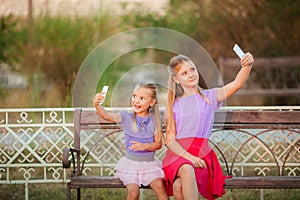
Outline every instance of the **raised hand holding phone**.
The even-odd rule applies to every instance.
[[[109,86],[104,86],[101,93],[103,93],[103,97],[105,97],[107,93]],[[100,105],[102,105],[104,101],[103,99],[99,104]]]

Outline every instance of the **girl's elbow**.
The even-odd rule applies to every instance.
[[[160,142],[157,146],[157,150],[158,150],[162,148],[162,143]]]
[[[160,142],[156,142],[156,146],[158,150],[159,149],[162,147],[162,140],[158,141]]]
[[[244,83],[245,82],[239,81],[235,81],[234,84],[234,90],[237,91],[241,89],[243,87]]]
[[[107,121],[111,121],[109,117],[105,115],[100,115],[102,119]]]
[[[149,150],[151,149],[151,151],[154,151],[159,150],[162,146],[162,142],[156,141],[153,143],[147,145],[150,145],[146,148]]]
[[[238,84],[235,89],[236,92],[240,90],[243,86],[243,84]]]

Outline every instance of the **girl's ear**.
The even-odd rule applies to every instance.
[[[177,76],[172,76],[173,81],[177,84],[179,84],[179,82],[176,77]]]
[[[151,107],[155,105],[156,101],[156,99],[152,99],[152,102],[151,100],[150,105]]]

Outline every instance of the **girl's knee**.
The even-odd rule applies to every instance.
[[[179,178],[174,182],[173,187],[174,194],[175,193],[181,193],[182,191],[182,186],[180,181]]]
[[[138,199],[139,197],[139,187],[137,186],[127,186],[127,199]]]
[[[195,175],[195,172],[193,167],[189,164],[185,164],[181,166],[178,172],[180,173],[180,176],[193,175]]]
[[[180,200],[183,199],[182,183],[181,182],[180,178],[177,178],[174,183],[173,186],[173,190],[174,196],[176,200]]]
[[[155,179],[155,180],[151,182],[150,187],[153,189],[161,190],[165,190],[165,187],[162,179]]]
[[[139,190],[135,190],[131,189],[132,190],[128,190],[128,199],[138,199],[139,197]]]

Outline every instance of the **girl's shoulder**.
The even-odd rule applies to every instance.
[[[128,120],[132,120],[133,118],[133,112],[132,112],[128,110],[122,110],[124,111],[120,111],[119,113],[121,116],[122,120],[121,121],[123,122]]]
[[[217,88],[212,88],[208,89],[203,89],[199,91],[207,98],[210,99],[210,100],[215,98],[217,95]]]
[[[211,88],[207,89],[200,89],[201,93],[205,94],[209,94],[214,93],[216,92],[217,88]]]
[[[130,109],[126,109],[121,111],[120,110],[120,114],[126,115],[129,116],[133,116],[134,112],[134,111]]]

